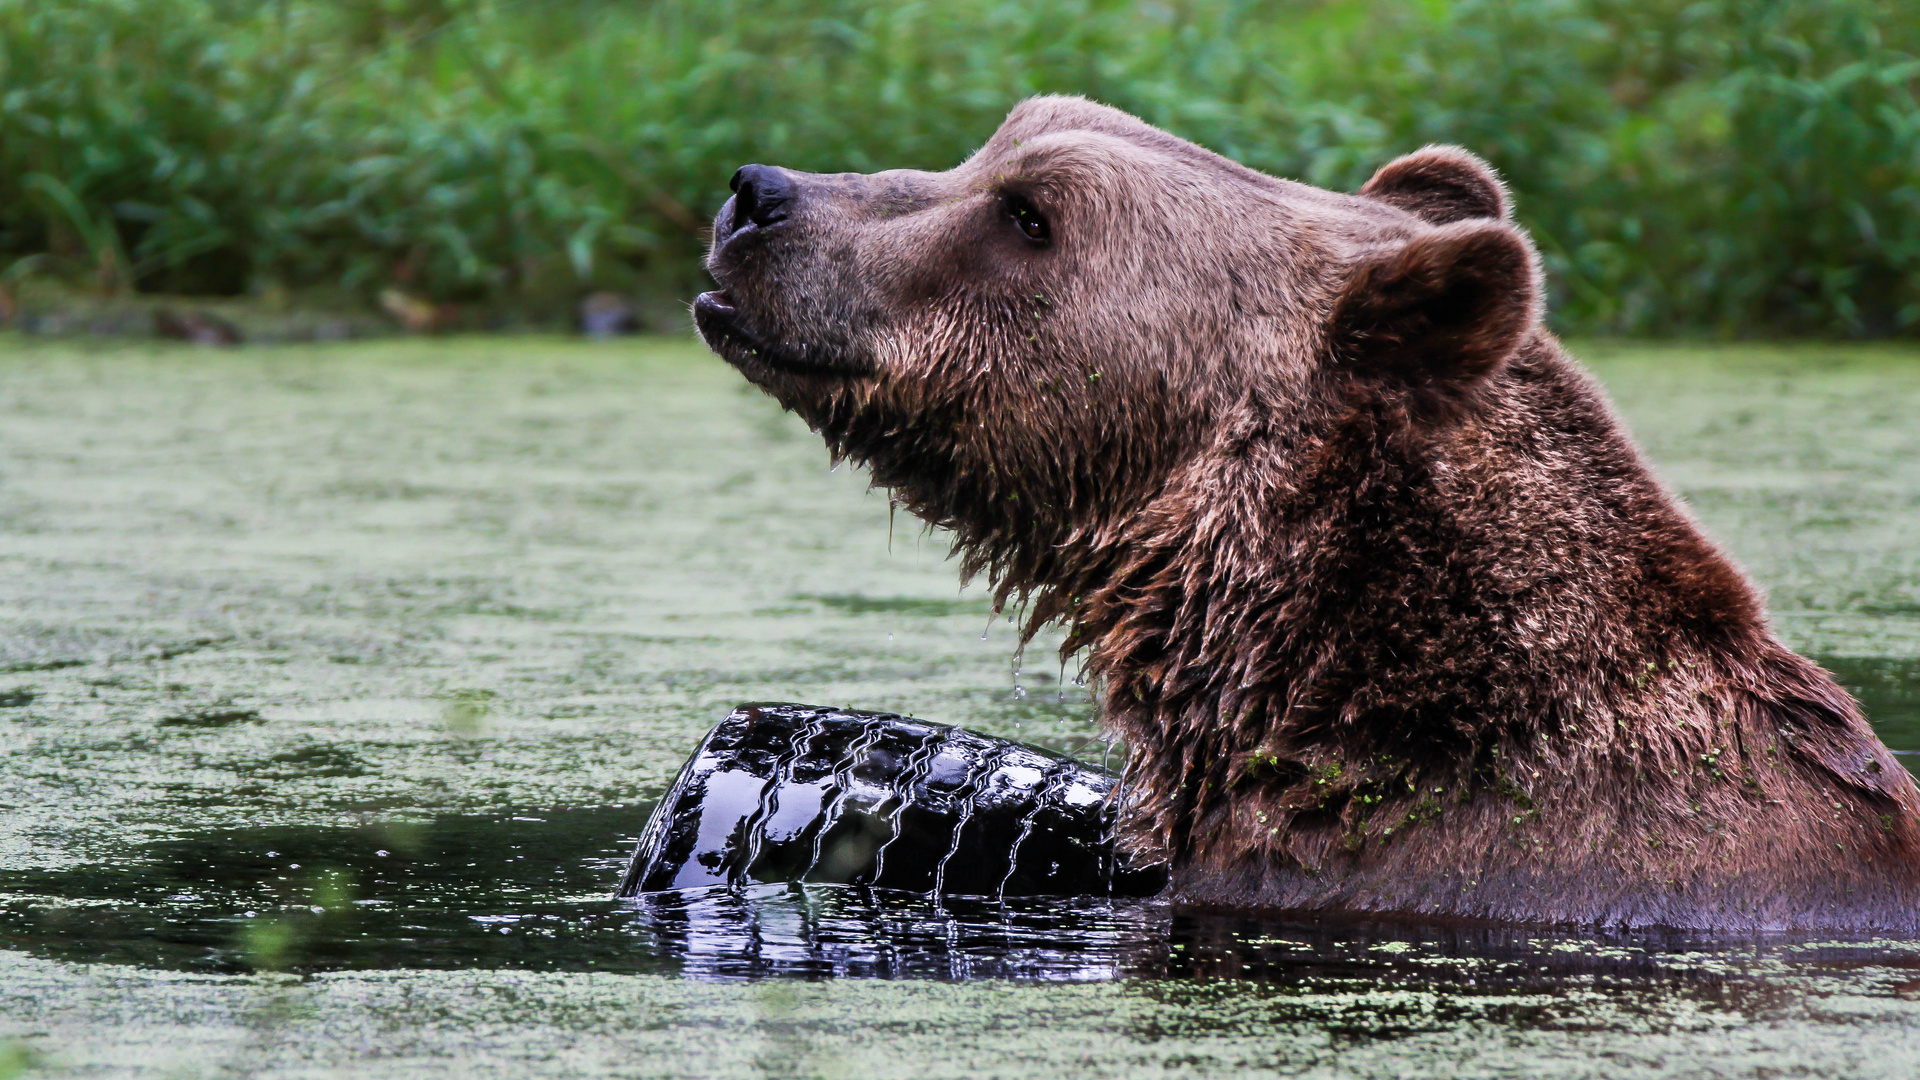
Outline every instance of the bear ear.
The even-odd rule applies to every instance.
[[[1540,291],[1538,264],[1530,242],[1512,226],[1477,219],[1438,228],[1399,247],[1360,262],[1333,305],[1330,340],[1336,365],[1370,380],[1399,384],[1435,406],[1459,401],[1508,360],[1537,321]]]
[[[1493,169],[1481,159],[1460,147],[1430,146],[1387,163],[1362,188],[1359,194],[1392,204],[1436,225],[1477,218],[1509,219],[1510,208],[1506,190]]]

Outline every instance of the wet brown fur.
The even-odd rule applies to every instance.
[[[987,574],[1001,602],[1027,604],[1029,632],[1058,619],[1102,688],[1102,722],[1130,747],[1124,820],[1128,844],[1169,858],[1176,897],[1223,906],[1434,914],[1519,922],[1863,930],[1920,928],[1920,794],[1831,677],[1775,640],[1755,591],[1654,481],[1597,389],[1541,326],[1537,262],[1492,171],[1460,149],[1429,148],[1388,165],[1355,196],[1257,174],[1115,111],[1076,98],[1027,101],[976,155],[948,173],[793,174],[786,220],[737,232],[730,202],[709,264],[722,288],[695,309],[708,342],[918,516],[953,531],[966,575]],[[1048,220],[1050,239],[1036,245],[1010,217],[1023,201]]]

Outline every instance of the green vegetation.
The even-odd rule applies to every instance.
[[[988,134],[1011,103],[1036,92],[1084,92],[1266,170],[1349,189],[1391,156],[1430,141],[1462,142],[1503,169],[1552,269],[1557,318],[1581,332],[1920,334],[1920,25],[1906,0],[1180,0],[962,0],[898,4],[834,0],[0,0],[0,283],[33,272],[98,289],[226,294],[324,288],[368,299],[385,287],[489,308],[553,314],[593,287],[670,299],[698,287],[701,232],[734,166],[754,159],[819,170],[950,166]]]

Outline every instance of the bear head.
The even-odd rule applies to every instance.
[[[1184,462],[1234,436],[1251,414],[1268,419],[1365,399],[1395,405],[1414,424],[1444,424],[1518,348],[1539,320],[1539,275],[1532,245],[1506,219],[1506,196],[1489,168],[1464,151],[1433,147],[1389,164],[1356,196],[1265,176],[1103,105],[1050,96],[1022,103],[978,152],[951,171],[815,175],[755,164],[739,169],[716,223],[708,267],[720,287],[695,301],[696,326],[713,349],[821,433],[834,454],[870,466],[876,484],[929,523],[953,529],[967,575],[984,570],[998,583],[996,599],[1043,594],[1032,625],[1060,615],[1129,520]]]

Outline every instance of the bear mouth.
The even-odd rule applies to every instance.
[[[866,368],[829,355],[810,354],[805,343],[796,347],[784,341],[778,347],[746,328],[731,296],[723,289],[700,294],[694,302],[693,312],[697,330],[711,349],[752,379],[758,372],[838,377],[855,377],[871,373]]]

